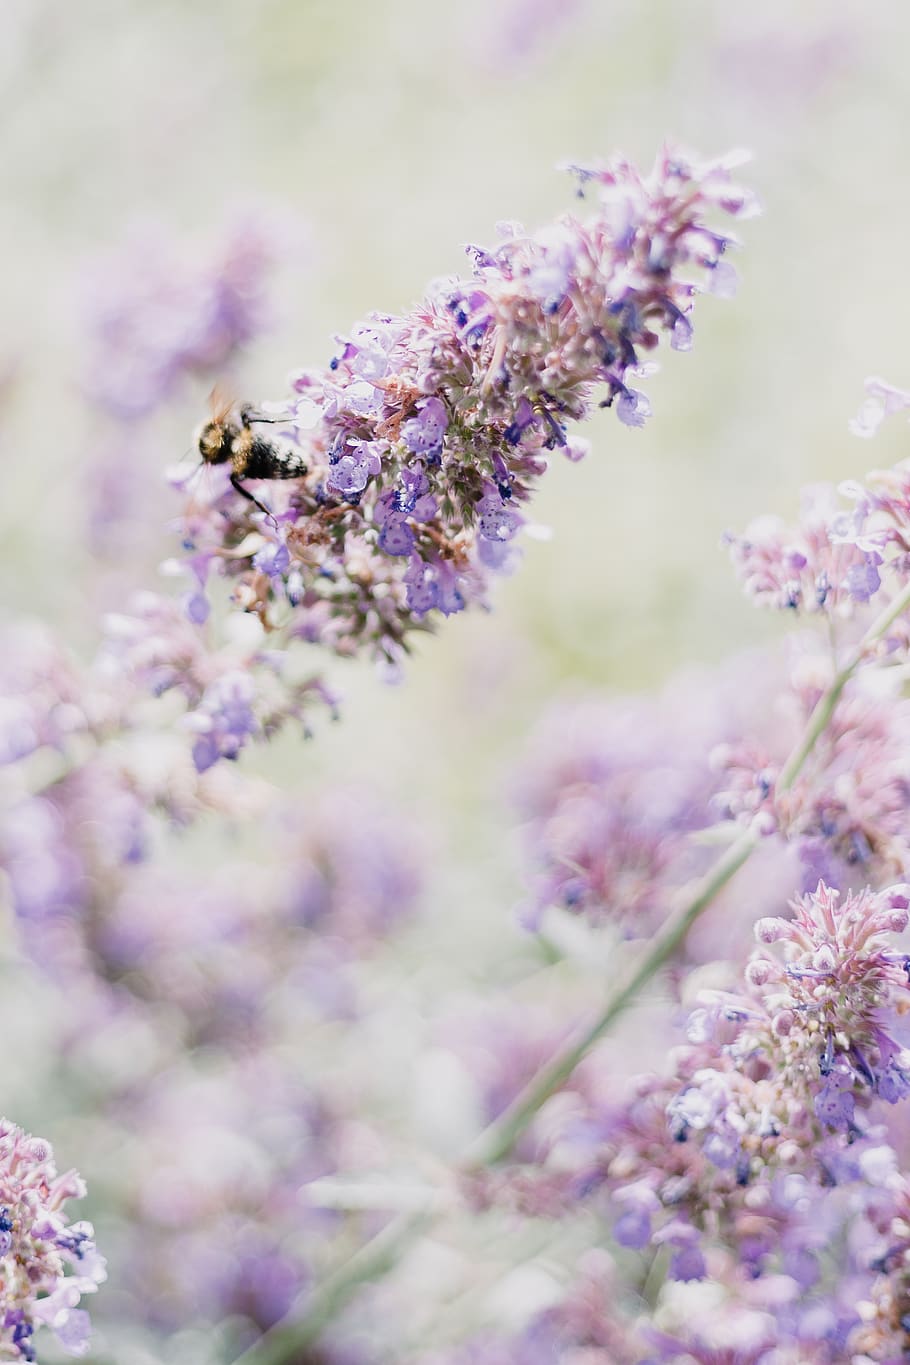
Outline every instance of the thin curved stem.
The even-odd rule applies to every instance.
[[[739,837],[716,863],[693,896],[678,913],[667,921],[649,948],[610,995],[599,1013],[542,1068],[508,1108],[472,1144],[466,1156],[466,1164],[470,1169],[491,1164],[505,1157],[546,1100],[556,1092],[592,1047],[682,944],[690,927],[750,856],[760,837],[751,827]]]
[[[382,1277],[398,1262],[400,1254],[433,1220],[433,1214],[424,1211],[399,1215],[318,1286],[310,1298],[303,1315],[294,1321],[277,1324],[236,1359],[235,1365],[285,1365],[302,1357],[306,1348],[316,1343],[325,1328],[361,1285]]]
[[[840,669],[813,711],[803,735],[782,769],[777,785],[778,790],[786,791],[791,787],[816,743],[828,725],[845,687],[860,665],[870,647],[879,641],[891,626],[910,606],[910,585],[907,586],[869,627],[846,664]]]
[[[645,954],[607,1000],[600,1013],[539,1072],[505,1112],[478,1137],[468,1156],[470,1166],[488,1165],[504,1157],[544,1103],[555,1092],[592,1047],[682,943],[690,927],[750,857],[761,838],[756,829],[749,828],[736,840],[701,881],[688,903],[664,925]],[[910,585],[873,622],[845,665],[837,672],[809,718],[804,731],[781,770],[776,790],[789,791],[828,725],[844,689],[868,651],[910,605]]]

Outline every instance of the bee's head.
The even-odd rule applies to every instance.
[[[231,455],[231,439],[234,434],[229,426],[224,422],[210,421],[201,428],[198,440],[198,447],[202,458],[206,463],[215,464],[227,461]]]

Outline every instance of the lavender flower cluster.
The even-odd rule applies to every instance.
[[[838,707],[798,776],[782,790],[781,777],[789,752],[832,680],[832,660],[820,639],[800,634],[783,650],[755,651],[710,674],[676,676],[661,695],[648,699],[558,703],[537,729],[520,775],[518,808],[525,822],[530,895],[522,916],[528,927],[540,927],[549,906],[582,916],[593,925],[616,925],[628,937],[652,933],[679,892],[710,865],[720,836],[740,828],[760,828],[769,901],[794,889],[812,891],[821,877],[834,887],[856,890],[910,876],[905,814],[910,796],[910,710],[899,669],[863,669],[845,685]],[[709,952],[725,939],[724,924],[714,915],[705,942]],[[743,916],[725,905],[726,921]],[[745,912],[753,919],[763,911],[752,904]]]
[[[134,598],[131,611],[109,616],[102,649],[92,667],[83,666],[40,627],[25,621],[4,631],[3,704],[0,713],[0,792],[5,806],[0,839],[0,866],[7,875],[11,902],[27,936],[36,935],[42,958],[69,961],[73,924],[82,919],[97,890],[146,857],[160,823],[183,828],[207,810],[235,817],[255,810],[256,792],[241,780],[231,780],[217,760],[235,759],[251,740],[266,738],[291,719],[301,721],[314,696],[331,707],[333,701],[320,681],[306,677],[287,680],[284,656],[263,650],[256,638],[215,644],[188,620],[177,601],[148,593]],[[92,812],[105,811],[103,824]]]
[[[568,428],[586,416],[599,393],[626,426],[641,427],[651,409],[637,383],[663,334],[678,351],[692,344],[691,309],[699,287],[727,296],[736,276],[724,255],[734,239],[711,225],[718,213],[742,218],[755,208],[751,197],[731,180],[730,162],[699,164],[665,151],[647,179],[623,160],[601,169],[575,168],[581,197],[594,200],[587,218],[568,217],[533,235],[517,224],[502,225],[500,244],[489,250],[472,246],[473,275],[434,282],[420,305],[405,316],[374,314],[342,338],[328,368],[296,373],[290,400],[264,408],[280,437],[295,445],[309,473],[259,490],[271,511],[268,516],[238,494],[227,475],[244,473],[242,463],[211,468],[206,481],[194,480],[182,532],[200,578],[208,568],[230,578],[234,603],[290,637],[319,643],[344,656],[364,650],[397,668],[411,632],[485,598],[489,573],[512,565],[527,506],[552,451],[577,461],[587,448]]]
[[[910,1060],[904,1020],[910,1001],[909,956],[894,941],[907,928],[908,887],[842,898],[822,885],[793,905],[792,916],[760,919],[754,932],[762,946],[752,955],[738,990],[703,990],[687,1020],[686,1040],[671,1053],[667,1074],[632,1077],[624,1100],[597,1100],[597,1061],[572,1088],[585,1107],[537,1152],[537,1163],[483,1177],[483,1198],[526,1214],[567,1217],[592,1204],[606,1217],[615,1251],[598,1264],[597,1291],[583,1266],[564,1300],[534,1319],[520,1340],[486,1344],[447,1360],[574,1360],[573,1350],[589,1347],[596,1362],[745,1361],[773,1365],[786,1361],[898,1361],[907,1348],[906,1183],[893,1143],[908,1127],[900,1107],[910,1092]],[[643,1313],[622,1272],[631,1251],[666,1275],[655,1310]],[[611,1063],[603,1077],[603,1095],[616,1088],[616,1069]]]
[[[828,1165],[832,1187],[848,1182],[869,1139],[858,1112],[877,1098],[894,1105],[907,1097],[910,1054],[892,1035],[908,1003],[907,956],[891,951],[891,936],[907,927],[907,888],[849,898],[840,906],[837,894],[820,884],[816,894],[796,903],[794,919],[766,918],[755,927],[760,941],[785,943],[784,961],[758,952],[746,967],[746,990],[706,992],[688,1020],[688,1044],[677,1050],[673,1077],[641,1086],[630,1105],[603,1123],[595,1164],[618,1209],[613,1234],[620,1246],[640,1248],[652,1243],[672,1248],[669,1275],[679,1280],[702,1279],[707,1273],[705,1244],[716,1238],[738,1247],[742,1266],[754,1278],[780,1269],[807,1290],[818,1281],[818,1223],[808,1217],[807,1192]],[[833,1131],[851,1137],[849,1161],[840,1142],[828,1140]],[[811,1204],[812,1219],[819,1218],[820,1199]]]
[[[5,1119],[0,1119],[0,1354],[4,1360],[35,1361],[35,1330],[50,1327],[66,1354],[84,1356],[89,1348],[89,1316],[79,1305],[82,1295],[94,1292],[106,1276],[105,1263],[95,1249],[92,1225],[84,1221],[70,1223],[65,1207],[68,1201],[83,1198],[86,1188],[74,1170],[58,1175],[49,1143],[29,1135]]]
[[[778,518],[762,517],[739,535],[727,535],[731,558],[747,593],[760,605],[785,609],[802,614],[822,614],[834,623],[863,619],[870,607],[886,608],[906,585],[910,551],[910,470],[906,461],[890,470],[872,472],[864,482],[848,481],[837,490],[825,485],[807,490],[799,523],[791,528]],[[910,405],[910,396],[877,380],[869,380],[867,401],[851,428],[858,434],[871,437],[885,415]],[[906,645],[906,626],[899,619],[883,643],[888,649]]]

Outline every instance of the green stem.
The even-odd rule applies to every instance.
[[[395,1266],[401,1253],[434,1219],[427,1211],[398,1216],[318,1286],[310,1298],[304,1315],[297,1320],[276,1325],[237,1358],[234,1365],[284,1365],[303,1357],[307,1347],[317,1342],[325,1328],[361,1285],[384,1276]]]
[[[701,880],[690,900],[671,918],[617,988],[611,994],[598,1014],[540,1070],[505,1112],[481,1133],[464,1157],[464,1169],[475,1169],[504,1159],[539,1110],[683,942],[691,926],[749,858],[762,837],[754,827],[745,830]],[[315,1341],[328,1322],[366,1280],[380,1277],[393,1267],[401,1251],[433,1221],[433,1213],[425,1212],[399,1216],[326,1280],[314,1296],[305,1315],[295,1323],[273,1328],[240,1358],[241,1365],[288,1365],[300,1348]],[[872,624],[846,664],[836,674],[810,716],[804,732],[781,770],[776,789],[784,792],[792,786],[831,719],[843,691],[870,649],[910,605],[910,584]]]
[[[910,584],[870,626],[848,661],[836,674],[830,686],[819,701],[810,718],[804,734],[782,769],[777,784],[777,790],[786,791],[791,787],[816,743],[827,727],[845,687],[860,665],[871,646],[878,642],[898,617],[910,607]]]
[[[512,1104],[474,1143],[467,1159],[471,1166],[485,1165],[504,1158],[545,1101],[561,1086],[585,1055],[682,943],[690,927],[751,855],[761,838],[755,829],[748,829],[737,839],[702,880],[691,900],[673,917],[668,920],[638,964],[612,994],[594,1020],[538,1073]],[[782,768],[776,790],[789,791],[830,721],[844,689],[869,650],[904,611],[910,608],[910,584],[870,626],[846,664],[837,673],[815,707],[800,739]]]
[[[575,1038],[571,1039],[531,1081],[508,1108],[473,1143],[466,1156],[466,1164],[471,1168],[489,1165],[505,1157],[546,1100],[557,1091],[592,1047],[633,1001],[639,992],[679,948],[692,924],[750,856],[760,837],[750,828],[742,834],[713,867],[692,898],[678,913],[667,921],[648,949],[611,994],[600,1012]]]

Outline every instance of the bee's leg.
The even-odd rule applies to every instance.
[[[230,477],[230,481],[234,489],[258,508],[271,520],[275,520],[274,515],[270,509],[261,502],[246,488],[242,484],[239,477],[236,473],[232,473]]]

